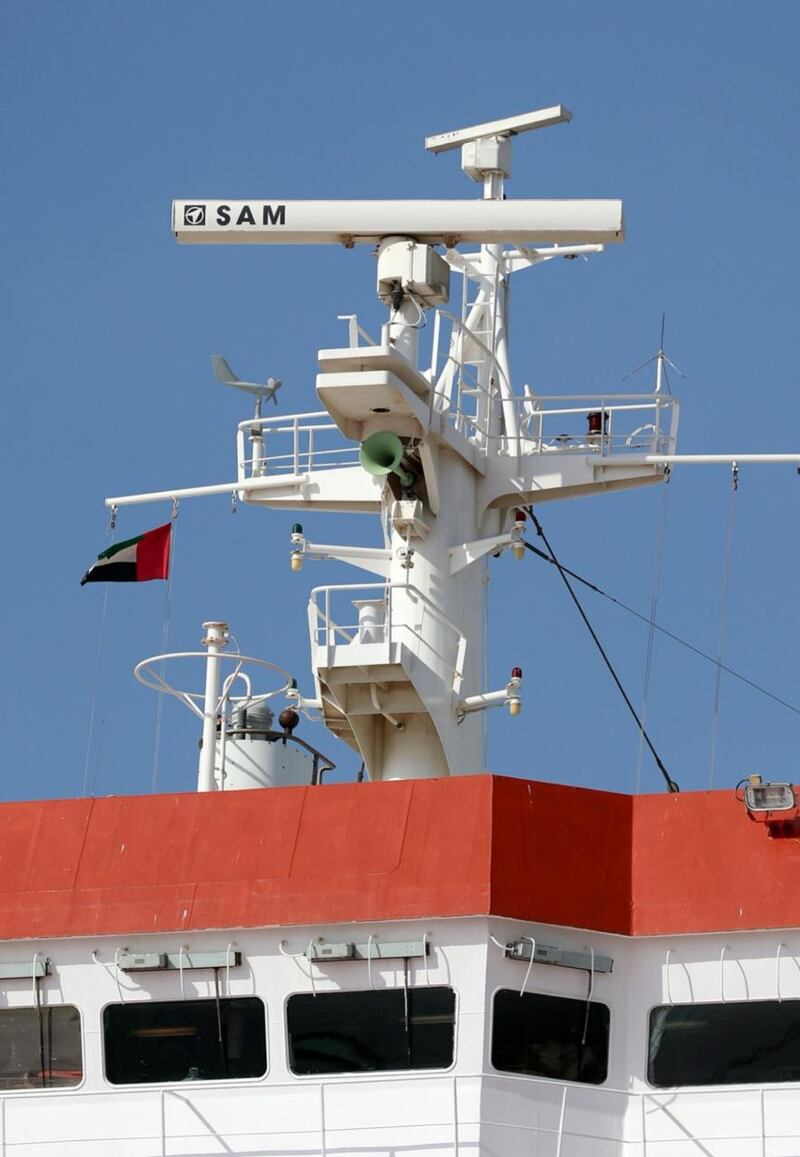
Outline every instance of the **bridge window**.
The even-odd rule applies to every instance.
[[[655,1087],[787,1082],[800,1080],[800,1000],[786,1000],[661,1006],[651,1010],[649,1032],[648,1081]]]
[[[492,1064],[498,1071],[599,1085],[607,1078],[610,1016],[609,1008],[601,1003],[528,992],[521,995],[517,990],[500,990],[495,994],[492,1039]]]
[[[214,1000],[149,1001],[110,1005],[104,1009],[103,1020],[106,1076],[112,1084],[121,1084],[248,1078],[263,1076],[266,1071],[265,1008],[257,996]]]
[[[455,993],[448,987],[423,987],[418,988],[352,992],[333,992],[292,995],[287,1002],[287,1018],[290,1069],[299,1075],[396,1070],[449,1068],[454,1056]]]
[[[37,1088],[62,1088],[80,1084],[83,1074],[80,1015],[76,1007],[65,1005],[0,1009],[0,1090]]]

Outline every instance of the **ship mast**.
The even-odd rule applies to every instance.
[[[235,490],[241,501],[294,511],[373,511],[380,519],[383,543],[372,547],[310,543],[299,521],[293,525],[290,547],[293,570],[316,558],[337,559],[370,574],[372,581],[314,588],[308,604],[315,694],[292,693],[297,706],[318,709],[329,729],[360,753],[371,779],[421,778],[485,770],[483,711],[498,704],[520,712],[522,670],[509,664],[509,682],[496,690],[483,685],[487,641],[482,632],[489,557],[511,548],[520,557],[525,507],[532,503],[660,482],[665,476],[663,455],[675,454],[677,400],[663,394],[549,398],[512,388],[507,324],[511,275],[552,260],[596,253],[623,238],[621,201],[506,201],[505,182],[511,174],[511,142],[522,132],[570,121],[571,113],[559,106],[428,138],[425,146],[435,154],[460,147],[462,170],[483,188],[480,201],[386,201],[382,202],[178,201],[173,204],[173,230],[182,243],[376,244],[377,292],[389,311],[379,341],[366,340],[356,318],[350,318],[347,347],[320,350],[317,392],[325,413],[266,419],[260,414],[239,426],[237,482],[108,500],[110,505]],[[420,330],[432,313],[430,365],[421,368]],[[454,280],[462,282],[461,315],[444,310]],[[332,430],[342,447],[337,458],[322,445]]]

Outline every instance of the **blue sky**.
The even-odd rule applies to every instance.
[[[102,587],[78,587],[79,577],[106,539],[105,495],[233,478],[235,423],[248,413],[247,401],[213,382],[208,356],[220,351],[243,377],[283,377],[282,411],[314,409],[315,350],[344,341],[337,313],[355,312],[374,331],[381,323],[369,251],[178,247],[168,230],[171,198],[473,196],[453,154],[434,159],[422,149],[427,134],[563,101],[575,121],[517,141],[509,196],[622,196],[627,210],[628,241],[591,261],[542,268],[516,279],[512,310],[514,379],[547,393],[605,391],[656,350],[662,311],[667,313],[667,350],[687,376],[671,380],[682,401],[682,451],[800,450],[796,336],[800,308],[794,242],[800,191],[797,60],[800,8],[794,3],[443,3],[400,10],[385,4],[77,2],[29,2],[4,11],[0,75],[2,155],[5,557],[3,584],[7,753],[1,797],[76,796],[83,781]],[[526,706],[519,720],[493,716],[489,763],[494,771],[632,791],[636,782],[638,736],[553,570],[531,557],[522,565],[505,556],[492,568],[492,685],[518,662],[526,671]],[[232,517],[226,498],[183,503],[178,524],[170,641],[175,650],[196,648],[203,619],[227,618],[245,650],[288,667],[310,691],[304,604],[312,582],[357,581],[356,572],[333,565],[288,572],[289,513],[241,509]],[[797,519],[800,480],[791,466],[743,468],[737,502],[725,662],[798,706]],[[111,588],[89,775],[98,794],[148,791],[151,779],[156,700],[130,678],[135,661],[160,649],[165,590],[158,583]],[[683,467],[670,481],[659,621],[706,651],[716,647],[730,478],[725,468]],[[544,526],[564,562],[644,613],[650,604],[661,491],[649,490],[545,507]],[[647,710],[654,740],[671,773],[686,789],[708,786],[714,668],[658,637]],[[797,779],[797,715],[727,677],[722,682],[716,785],[728,786],[749,772]],[[647,633],[639,623],[587,592],[584,602],[635,701],[641,697]],[[171,701],[165,705],[158,787],[191,791],[196,775],[196,724]],[[303,519],[312,539],[377,542],[377,525],[364,518],[328,519]],[[166,520],[167,507],[123,511],[118,532],[125,537]],[[356,759],[316,727],[304,734],[353,774]],[[659,791],[658,773],[645,760],[642,786]]]

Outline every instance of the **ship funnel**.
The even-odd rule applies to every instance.
[[[397,435],[387,430],[373,434],[360,444],[360,464],[370,474],[378,476],[394,473],[405,487],[411,486],[414,476],[400,466],[405,450],[403,444]]]

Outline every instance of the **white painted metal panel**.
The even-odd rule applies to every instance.
[[[621,200],[485,200],[283,201],[275,200],[225,201],[201,199],[173,201],[172,230],[181,243],[375,244],[387,236],[408,236],[430,244],[487,243],[515,242],[519,244],[536,243],[616,242],[624,239],[623,209]]]
[[[695,1090],[655,1093],[645,1097],[645,1114],[647,1143],[682,1139],[688,1137],[701,1141],[748,1140],[754,1153],[756,1142],[760,1145],[762,1135],[761,1102],[761,1089],[721,1089],[712,1091]]]
[[[160,1094],[157,1090],[127,1090],[123,1092],[93,1093],[78,1091],[73,1093],[33,1092],[8,1096],[4,1109],[3,1153],[50,1154],[85,1154],[137,1156],[157,1152],[162,1136]]]

